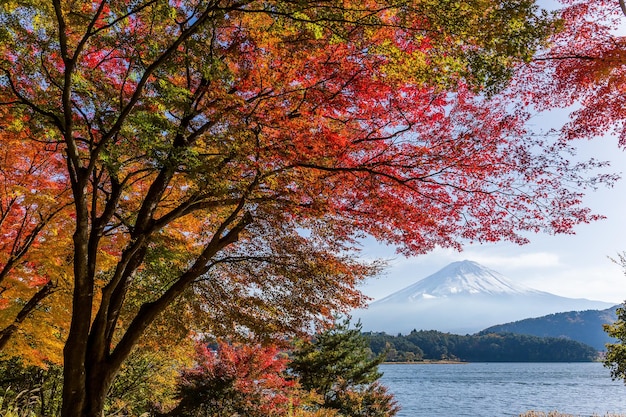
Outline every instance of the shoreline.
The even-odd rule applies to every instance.
[[[382,364],[389,365],[420,365],[441,364],[460,364],[458,365],[468,364],[469,362],[450,360],[425,360],[423,361],[412,361],[390,362],[382,362]]]

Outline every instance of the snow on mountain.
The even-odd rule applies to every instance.
[[[369,309],[353,311],[352,318],[361,320],[364,331],[384,331],[388,333],[407,333],[414,329],[419,330],[436,330],[461,334],[472,333],[497,324],[561,312],[594,309],[606,309],[613,304],[597,301],[562,297],[523,286],[512,281],[501,274],[472,261],[462,261],[450,264],[439,271],[401,290],[370,304]]]
[[[472,261],[464,261],[451,263],[439,271],[423,279],[408,287],[378,301],[377,303],[399,302],[408,300],[413,301],[443,297],[462,295],[481,294],[499,295],[508,294],[541,294],[541,292],[516,283],[497,272]]]

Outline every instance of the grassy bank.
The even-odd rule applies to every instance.
[[[41,416],[38,405],[36,396],[34,392],[24,392],[10,400],[0,395],[0,417],[37,417]],[[520,417],[626,417],[624,414],[612,414],[612,413],[601,415],[594,414],[593,416],[586,416],[560,413],[556,411],[545,412],[537,411],[529,411],[518,416]],[[338,417],[333,414],[327,414],[319,413],[319,417]],[[296,413],[285,417],[296,417],[300,414]],[[146,413],[139,417],[149,417]]]
[[[626,417],[625,415],[621,414],[613,414],[611,413],[602,415],[602,416],[595,414],[592,416],[586,416],[567,414],[560,413],[556,411],[552,411],[547,413],[543,412],[529,411],[519,416],[520,417]]]
[[[382,364],[393,365],[399,364],[402,365],[417,365],[440,364],[466,364],[470,362],[451,360],[424,360],[420,361],[386,361]]]

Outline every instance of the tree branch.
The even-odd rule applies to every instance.
[[[31,297],[31,299],[25,304],[17,315],[12,324],[0,331],[0,351],[2,351],[6,346],[10,339],[17,330],[19,326],[39,304],[44,299],[52,293],[55,287],[52,281],[50,280]]]

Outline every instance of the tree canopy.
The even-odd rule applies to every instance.
[[[555,27],[550,17],[529,0],[421,1],[400,0],[332,1],[160,0],[72,2],[4,1],[0,7],[0,132],[2,143],[19,142],[19,149],[35,149],[50,165],[36,174],[54,184],[32,183],[35,196],[53,196],[56,204],[28,206],[30,199],[18,200],[19,210],[44,207],[27,233],[43,221],[49,233],[62,230],[63,240],[40,239],[44,275],[32,266],[22,279],[36,290],[51,281],[63,282],[64,300],[45,307],[72,312],[64,350],[63,417],[99,416],[110,384],[132,349],[171,320],[215,334],[252,333],[265,337],[292,335],[308,330],[313,323],[332,323],[332,314],[365,303],[355,284],[378,271],[380,265],[355,258],[358,238],[369,235],[408,254],[424,253],[438,246],[460,248],[462,240],[526,242],[523,231],[570,233],[576,224],[598,218],[581,204],[581,189],[598,183],[587,171],[595,163],[571,164],[562,153],[566,145],[525,135],[525,113],[511,110],[509,97],[495,95],[519,66],[530,59]],[[71,267],[57,272],[50,262]],[[29,159],[17,163],[26,170]]]
[[[274,346],[264,347],[256,345],[232,344],[221,341],[210,348],[205,343],[197,345],[196,364],[194,368],[185,369],[180,375],[177,395],[181,400],[175,408],[159,416],[166,417],[187,416],[204,417],[238,415],[253,417],[273,417],[289,415],[289,410],[293,410],[296,400],[297,382],[288,378],[285,372],[288,360],[287,354],[283,354]]]
[[[558,13],[561,29],[553,33],[549,39],[549,48],[543,48],[534,59],[517,74],[512,94],[523,98],[523,102],[540,110],[563,108],[571,109],[570,120],[561,131],[565,140],[593,138],[610,133],[616,135],[622,148],[626,146],[626,138],[623,91],[625,87],[626,39],[621,28],[626,14],[623,1],[589,0],[560,0],[564,6]]]

